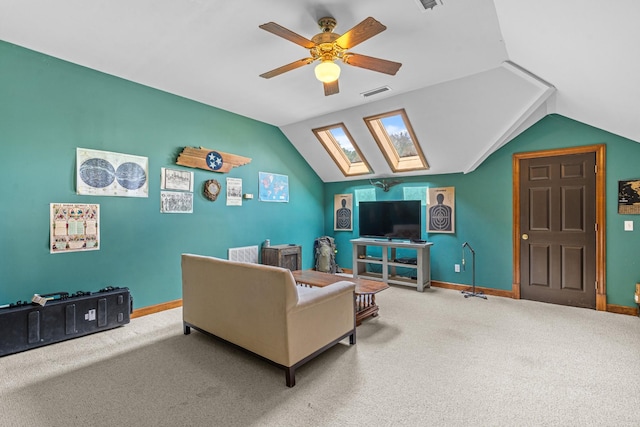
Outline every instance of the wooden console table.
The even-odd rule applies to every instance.
[[[356,312],[356,325],[359,326],[363,320],[369,317],[374,317],[378,315],[379,307],[376,303],[375,298],[375,294],[390,287],[387,284],[382,282],[348,277],[321,272],[313,270],[297,270],[292,272],[294,278],[297,284],[302,286],[319,287],[323,287],[343,280],[351,282],[355,284]]]
[[[395,241],[376,239],[359,238],[351,240],[353,247],[353,262],[352,266],[354,278],[363,278],[382,281],[388,284],[395,284],[416,287],[418,291],[423,292],[424,288],[429,288],[431,284],[430,267],[430,248],[434,243],[426,242],[419,243]],[[416,255],[415,264],[399,262],[396,257],[397,249],[410,249],[415,251]],[[396,275],[396,268],[404,268],[415,269],[415,278]],[[381,257],[368,256],[367,246],[381,247]],[[379,265],[382,273],[367,272],[367,265]]]

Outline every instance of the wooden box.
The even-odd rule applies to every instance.
[[[262,248],[262,264],[277,266],[289,269],[293,271],[302,269],[301,262],[301,246],[284,244],[285,245],[277,245],[265,247]]]

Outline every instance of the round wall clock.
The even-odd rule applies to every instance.
[[[211,179],[204,182],[204,196],[208,199],[212,201],[216,200],[221,190],[221,186],[219,182],[215,179]]]

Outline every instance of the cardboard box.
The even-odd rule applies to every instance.
[[[640,304],[640,283],[638,283],[636,284],[635,301],[636,303]]]

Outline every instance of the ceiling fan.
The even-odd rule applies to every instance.
[[[268,79],[308,64],[319,61],[315,69],[316,78],[323,82],[325,97],[339,92],[338,79],[340,72],[340,67],[334,62],[339,59],[346,64],[395,76],[402,64],[400,63],[359,54],[350,52],[348,50],[385,30],[385,26],[370,16],[342,35],[332,32],[338,22],[331,17],[323,17],[317,22],[322,31],[310,40],[291,31],[273,22],[269,22],[258,27],[297,44],[309,50],[311,56],[280,67],[259,76]]]

